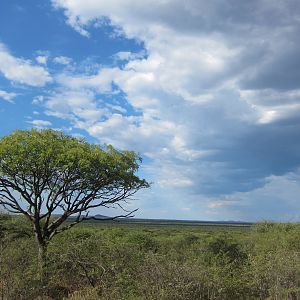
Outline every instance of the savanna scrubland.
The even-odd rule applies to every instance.
[[[300,299],[300,224],[278,224],[263,222],[246,228],[211,226],[162,226],[118,224],[111,222],[82,224],[53,238],[48,248],[47,260],[41,277],[37,255],[38,251],[30,225],[24,218],[1,214],[0,219],[0,299],[7,299],[169,299]]]

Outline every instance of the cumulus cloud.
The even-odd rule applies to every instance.
[[[39,105],[37,104],[42,104],[44,101],[44,96],[40,95],[37,96],[33,98],[35,99],[32,100],[32,104]]]
[[[117,33],[143,42],[145,48],[142,55],[136,56],[129,52],[116,53],[116,58],[126,62],[122,67],[100,68],[96,75],[64,74],[57,79],[66,90],[78,93],[83,90],[82,100],[90,93],[87,109],[99,111],[97,95],[116,93],[115,86],[125,94],[124,101],[132,108],[130,113],[112,112],[108,106],[105,113],[96,113],[91,122],[81,116],[81,109],[62,108],[62,100],[53,107],[53,99],[49,101],[52,111],[64,111],[76,116],[77,125],[99,139],[126,148],[133,148],[150,157],[157,171],[156,175],[162,185],[173,185],[169,181],[169,173],[178,178],[172,182],[174,186],[185,186],[190,194],[201,194],[217,196],[259,189],[266,185],[271,175],[279,177],[296,170],[300,163],[299,149],[300,145],[300,107],[299,58],[300,42],[299,38],[299,1],[263,1],[239,2],[227,0],[221,3],[217,1],[142,1],[133,0],[127,1],[115,0],[107,2],[93,0],[86,2],[78,0],[51,0],[55,6],[63,9],[68,22],[78,32],[87,36],[90,26],[98,26],[106,17]],[[69,96],[63,103],[70,103]],[[210,204],[216,208],[222,205]]]
[[[17,96],[18,95],[14,93],[10,93],[3,90],[0,90],[0,98],[4,99],[4,100],[9,102],[14,103],[13,98]]]
[[[52,126],[52,123],[50,121],[44,120],[35,119],[35,120],[28,121],[26,122],[32,125],[36,128],[43,128]]]
[[[30,60],[26,60],[22,58],[18,58],[14,57],[4,45],[0,43],[0,71],[6,79],[23,84],[36,87],[43,86],[52,80],[50,75],[48,71],[43,67],[34,65]]]
[[[108,112],[105,108],[101,108],[96,102],[94,93],[90,91],[60,91],[62,92],[57,92],[48,97],[45,103],[46,114],[66,119],[70,121],[79,128],[83,126],[82,124],[85,124],[85,126],[92,126],[97,120],[101,120],[101,118],[105,118]]]
[[[57,64],[67,65],[71,63],[72,61],[72,59],[68,57],[64,56],[56,56],[58,57],[54,57],[53,62]]]
[[[137,53],[135,53],[127,51],[123,51],[115,54],[114,57],[116,60],[125,61],[133,60],[137,59],[141,59],[145,57],[146,56],[146,52],[145,51],[141,51]]]
[[[47,63],[48,57],[47,56],[43,56],[41,55],[36,57],[36,61],[40,64],[46,65]]]

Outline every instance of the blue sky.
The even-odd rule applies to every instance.
[[[224,1],[180,0],[159,1],[117,0],[105,1],[57,0],[33,1],[9,0],[0,3],[0,136],[6,135],[18,128],[55,128],[76,136],[84,136],[90,143],[111,144],[120,149],[130,149],[141,153],[144,159],[140,174],[154,183],[151,190],[140,192],[130,207],[139,207],[138,217],[216,220],[240,220],[251,221],[262,220],[299,221],[300,217],[300,57],[299,22],[300,4],[297,0],[279,1]]]

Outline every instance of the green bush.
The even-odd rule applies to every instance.
[[[84,224],[55,237],[50,244],[43,279],[38,274],[37,250],[30,228],[25,219],[6,215],[0,215],[0,295],[4,299],[69,299],[73,300],[80,299],[92,300],[97,299],[110,300],[125,299],[129,300],[154,299],[170,300],[219,299],[300,299],[300,226],[296,224],[276,224],[264,222],[249,229],[241,229],[193,227],[161,227],[103,224]]]

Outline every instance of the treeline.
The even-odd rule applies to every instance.
[[[163,227],[93,224],[82,225],[55,237],[49,246],[47,260],[43,277],[41,279],[37,258],[37,250],[29,224],[22,218],[1,214],[0,219],[0,299],[84,299],[88,300],[99,299],[167,299],[173,300],[180,299],[188,300],[203,299],[300,299],[300,224],[283,224],[263,223],[247,228],[231,229],[218,227]]]

